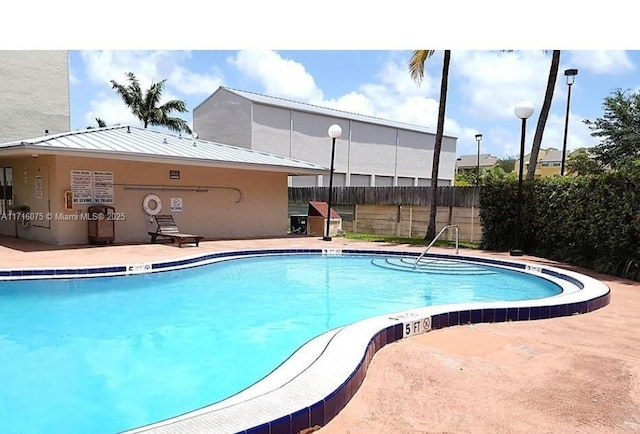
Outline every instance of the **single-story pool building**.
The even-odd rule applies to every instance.
[[[150,242],[149,231],[155,230],[153,214],[171,214],[181,232],[201,235],[208,239],[283,236],[288,230],[288,176],[326,174],[330,169],[316,164],[254,150],[199,139],[190,135],[181,135],[129,126],[117,126],[62,133],[0,144],[0,234],[64,245],[71,244],[87,244],[90,240],[90,230],[104,233],[115,242]],[[101,208],[109,213],[98,217],[88,212]]]

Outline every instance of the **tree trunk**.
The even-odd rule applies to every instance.
[[[552,102],[555,85],[557,79],[561,50],[553,50],[551,63],[545,97],[543,104],[541,108],[531,150],[528,170],[526,179],[530,180],[534,179],[538,156],[542,141],[544,130]]]
[[[439,108],[436,133],[433,156],[433,163],[431,175],[431,198],[429,220],[427,231],[425,238],[427,240],[432,240],[436,235],[436,222],[437,206],[436,195],[438,183],[439,171],[439,164],[442,145],[446,106],[448,78],[451,50],[444,50],[443,66],[442,70],[441,85],[439,100]]]

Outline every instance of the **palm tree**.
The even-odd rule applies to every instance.
[[[105,121],[98,117],[96,117],[95,120],[98,126],[98,128],[102,128],[107,126]],[[92,129],[95,127],[91,126],[89,126],[85,129]]]
[[[541,147],[542,139],[553,97],[555,86],[557,79],[561,50],[553,50],[546,91],[544,100],[541,109],[532,145],[527,176],[527,180],[533,180],[534,178],[539,151]]]
[[[161,126],[173,131],[191,133],[191,130],[186,121],[180,118],[168,116],[170,113],[176,111],[180,113],[184,113],[188,111],[184,102],[180,100],[171,100],[159,106],[166,79],[156,83],[152,83],[149,89],[143,93],[140,87],[139,82],[134,73],[128,72],[126,75],[130,84],[125,86],[111,79],[112,88],[119,94],[126,105],[130,108],[132,112],[143,124],[146,129],[149,125],[156,126]]]
[[[433,156],[433,162],[431,174],[431,196],[429,221],[425,239],[430,240],[436,237],[436,221],[437,207],[436,196],[439,171],[439,164],[442,145],[447,96],[448,78],[451,50],[444,50],[444,54],[441,81],[438,116],[436,133]],[[409,71],[413,80],[420,84],[424,76],[425,66],[426,61],[435,54],[435,50],[415,50],[413,53],[409,63]]]

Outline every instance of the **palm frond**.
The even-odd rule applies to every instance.
[[[412,79],[420,85],[424,77],[425,67],[426,60],[431,57],[435,54],[435,50],[414,50],[409,63],[409,71]]]
[[[192,132],[187,122],[181,118],[164,116],[160,119],[155,119],[153,123],[150,122],[151,125],[158,126],[162,126],[172,131],[179,132],[184,132],[188,134]]]
[[[121,98],[125,104],[132,110],[133,114],[139,117],[140,110],[140,106],[142,102],[142,94],[137,77],[131,72],[126,73],[129,84],[125,86],[113,80],[110,81],[112,87]]]
[[[132,93],[133,94],[137,95],[141,95],[142,94],[138,79],[137,78],[133,72],[129,72],[125,74],[130,82],[129,87]]]
[[[182,113],[187,112],[186,104],[180,100],[171,100],[159,106],[166,81],[166,79],[155,83],[152,82],[151,86],[143,93],[138,80],[134,73],[128,72],[126,75],[129,84],[125,86],[113,80],[111,82],[112,88],[119,94],[126,105],[130,108],[132,112],[143,124],[146,129],[149,125],[156,126],[163,126],[173,131],[190,133],[192,131],[185,120],[168,116],[170,113],[176,111]]]
[[[166,102],[161,106],[158,108],[166,112],[172,112],[174,111],[182,113],[188,112],[185,102],[180,100],[171,100]]]

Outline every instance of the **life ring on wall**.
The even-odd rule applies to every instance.
[[[144,199],[142,204],[143,210],[144,208],[145,213],[151,216],[159,214],[162,208],[162,203],[160,199],[157,195],[153,194],[147,194]]]

